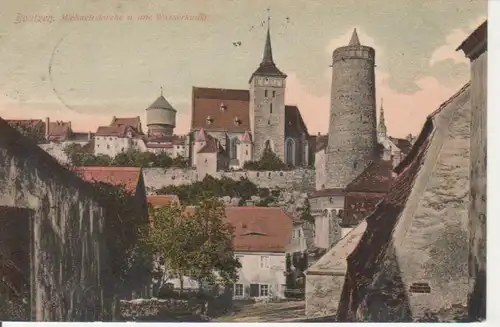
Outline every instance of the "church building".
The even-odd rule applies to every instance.
[[[250,77],[248,90],[193,87],[192,94],[192,118],[190,134],[189,154],[191,165],[198,169],[204,166],[202,171],[207,173],[228,169],[242,169],[245,162],[259,160],[266,148],[270,149],[286,164],[292,166],[308,166],[312,155],[309,150],[309,134],[300,112],[296,105],[285,105],[286,74],[280,71],[274,62],[272,51],[269,23],[269,19],[263,58],[259,66]]]

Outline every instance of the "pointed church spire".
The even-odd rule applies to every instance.
[[[278,76],[284,78],[288,77],[277,68],[275,64],[273,59],[271,42],[270,29],[270,17],[269,13],[270,9],[268,8],[268,14],[267,23],[268,21],[266,40],[262,61],[259,66],[250,78],[249,83],[250,83],[255,75],[266,76]]]
[[[385,122],[384,110],[383,105],[383,97],[381,100],[380,114],[379,121],[378,132],[381,137],[385,137],[387,134],[387,128]]]
[[[267,33],[266,40],[263,57],[261,65],[262,64],[274,64],[272,53],[271,41],[270,34],[270,17],[269,13],[270,9],[269,7],[267,10],[268,11],[267,26]]]
[[[359,46],[361,45],[359,39],[356,28],[355,27],[351,37],[349,44],[349,46]]]

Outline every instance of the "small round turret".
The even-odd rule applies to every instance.
[[[146,110],[146,118],[148,130],[148,134],[151,136],[168,136],[173,135],[173,131],[176,125],[176,111],[165,98],[162,90],[160,97],[158,97],[154,103],[149,106]]]

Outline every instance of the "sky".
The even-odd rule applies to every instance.
[[[7,119],[45,119],[71,121],[74,131],[95,131],[98,126],[109,125],[113,116],[122,117],[140,116],[145,126],[145,110],[160,94],[161,86],[166,99],[178,110],[176,134],[187,133],[190,123],[192,86],[233,89],[248,89],[248,79],[262,59],[266,29],[261,23],[271,16],[271,34],[274,60],[280,70],[287,74],[286,104],[298,106],[311,134],[326,133],[328,129],[331,79],[331,57],[333,49],[347,44],[354,28],[358,31],[360,42],[376,49],[376,83],[377,111],[382,98],[389,135],[397,137],[418,134],[426,117],[463,86],[469,79],[469,65],[463,53],[454,51],[466,37],[487,18],[487,1],[483,0],[271,0],[93,0],[55,1],[18,0],[4,4],[0,16],[0,117]],[[113,21],[69,21],[62,18],[66,15],[103,15],[121,18]],[[157,19],[157,13],[164,16],[188,15],[198,20]],[[28,21],[36,15],[44,21]],[[138,19],[150,14],[151,20]]]

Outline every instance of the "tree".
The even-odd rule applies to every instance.
[[[144,243],[156,254],[163,259],[168,271],[182,280],[183,276],[188,276],[198,279],[201,288],[202,283],[227,284],[234,283],[237,279],[237,269],[241,267],[240,263],[235,257],[232,249],[233,231],[231,226],[225,222],[225,209],[222,203],[212,198],[203,201],[194,213],[187,214],[185,208],[174,205],[151,209],[152,228],[146,236]]]
[[[33,126],[29,126],[24,124],[19,123],[12,126],[24,136],[28,138],[37,143],[42,141],[45,139],[44,132],[44,124],[41,122],[39,122]]]
[[[257,161],[249,161],[244,164],[244,169],[250,170],[265,171],[275,171],[286,170],[290,169],[270,148],[266,147],[263,152],[262,157]]]
[[[122,186],[117,186],[99,182],[93,182],[92,185],[96,194],[96,196],[103,205],[105,212],[105,224],[104,229],[106,236],[107,249],[110,269],[110,273],[113,278],[112,283],[113,289],[119,291],[123,290],[125,286],[130,289],[144,285],[149,282],[151,262],[151,255],[147,247],[143,245],[141,235],[145,234],[149,226],[149,221],[138,208],[134,197]]]

